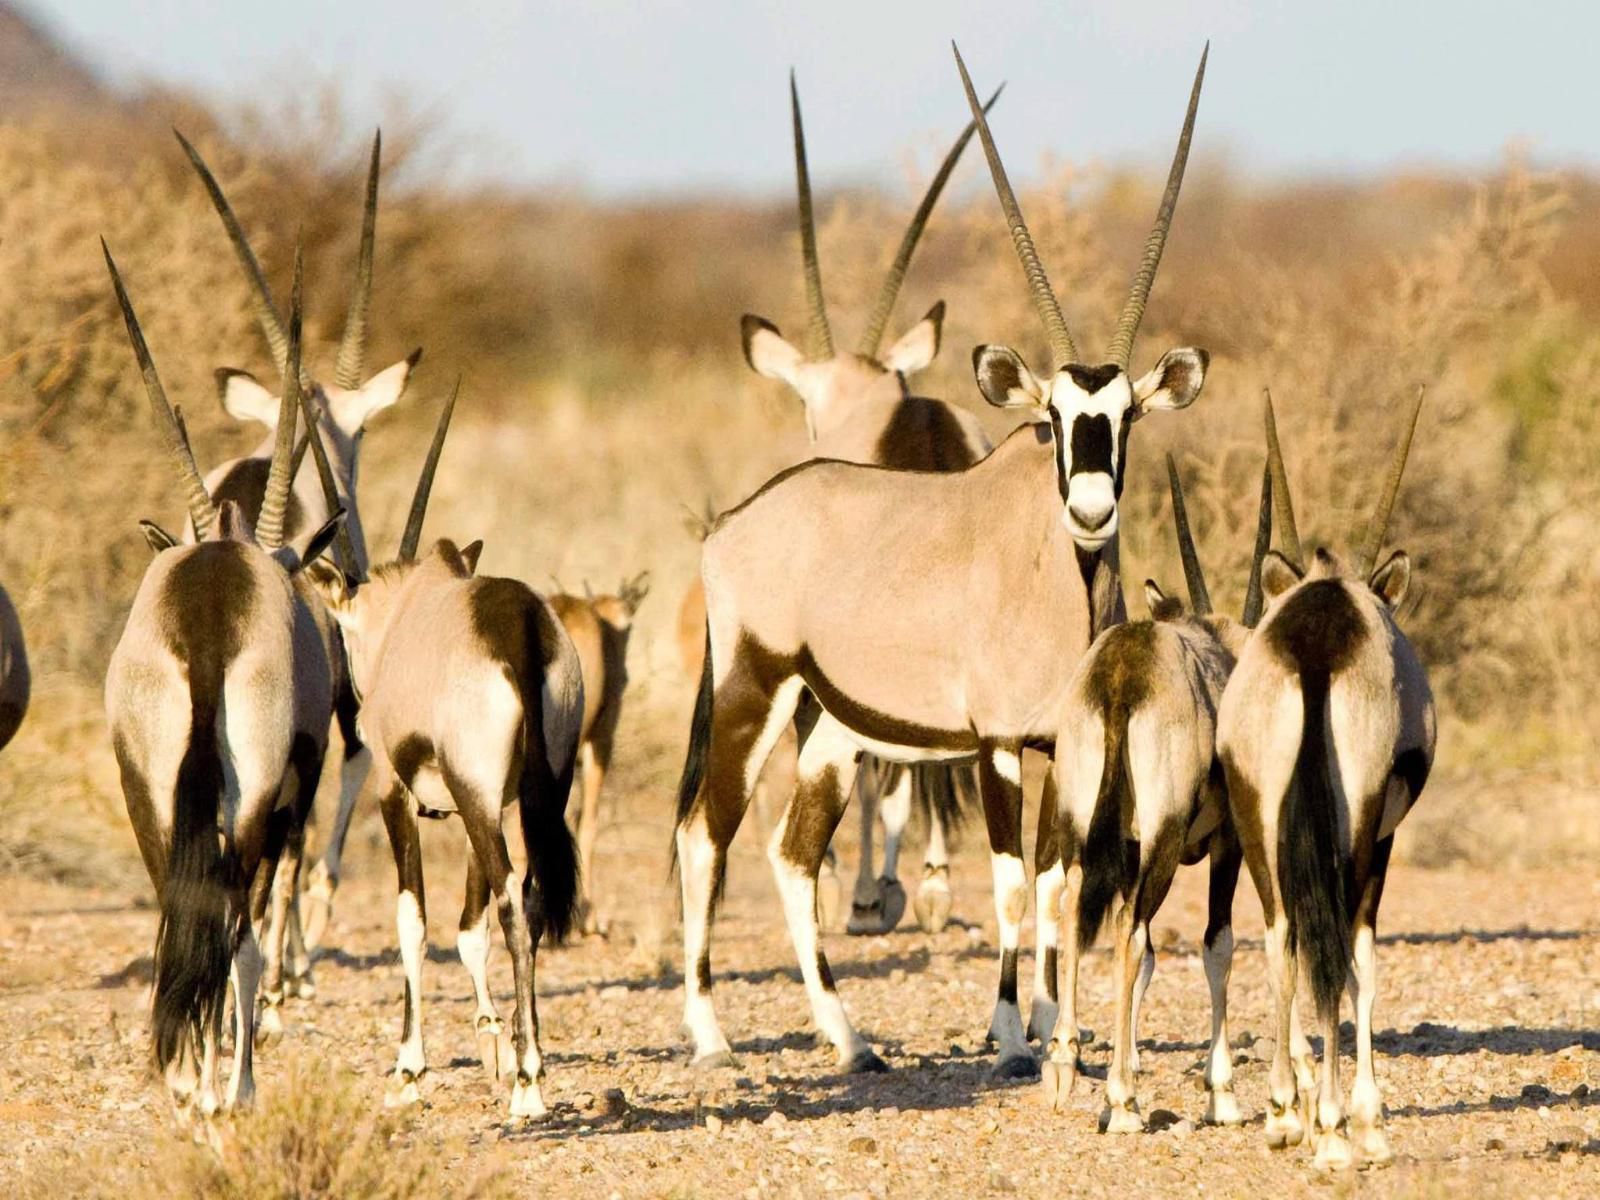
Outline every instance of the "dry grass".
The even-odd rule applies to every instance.
[[[1390,540],[1412,552],[1420,595],[1405,616],[1431,667],[1443,718],[1441,775],[1533,770],[1592,800],[1600,715],[1589,681],[1600,672],[1600,542],[1583,514],[1594,511],[1600,364],[1600,244],[1575,232],[1596,207],[1593,185],[1542,178],[1514,163],[1481,182],[1402,178],[1365,186],[1254,190],[1201,170],[1191,179],[1135,362],[1182,340],[1213,350],[1211,381],[1195,409],[1140,425],[1125,502],[1125,577],[1179,579],[1160,468],[1162,450],[1180,452],[1214,596],[1238,605],[1260,464],[1260,389],[1272,386],[1305,538],[1349,548],[1411,390],[1426,383],[1429,399]],[[382,365],[419,343],[429,350],[409,401],[379,421],[366,445],[362,506],[374,548],[392,547],[433,406],[458,369],[467,373],[463,404],[436,493],[432,531],[488,539],[485,570],[571,586],[651,567],[658,587],[641,614],[619,791],[667,796],[689,699],[671,647],[677,595],[694,570],[696,546],[680,529],[683,507],[732,503],[805,449],[796,401],[747,371],[737,351],[737,316],[748,309],[797,328],[803,308],[788,206],[595,206],[575,197],[469,193],[445,186],[425,129],[389,124],[371,363]],[[133,518],[176,513],[97,253],[102,232],[116,251],[171,394],[185,405],[201,458],[213,463],[255,442],[212,403],[211,369],[229,363],[269,373],[225,239],[166,127],[175,122],[197,140],[236,203],[273,279],[283,281],[296,235],[308,245],[310,343],[324,366],[339,333],[354,247],[364,138],[321,99],[291,122],[219,121],[181,97],[153,96],[110,113],[41,118],[0,128],[0,347],[0,511],[7,525],[0,570],[27,627],[37,683],[30,719],[0,761],[0,868],[133,883],[138,879],[100,713],[100,678],[147,556]],[[967,163],[929,235],[898,310],[901,326],[947,296],[946,354],[918,381],[919,390],[977,406],[966,350],[977,341],[1010,341],[1041,365],[1044,347],[977,160]],[[1058,165],[1022,199],[1081,345],[1103,345],[1154,200],[1154,182]],[[852,338],[936,148],[920,142],[896,195],[846,194],[823,203],[824,274],[841,338]],[[1572,852],[1561,830],[1544,831],[1554,851]]]

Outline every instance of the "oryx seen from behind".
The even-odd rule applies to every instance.
[[[581,930],[586,934],[602,932],[595,900],[594,853],[600,825],[599,805],[601,788],[610,763],[628,679],[627,652],[634,618],[649,589],[649,571],[624,580],[615,592],[596,596],[586,589],[583,597],[559,592],[548,597],[548,602],[574,644],[580,660],[585,699],[579,749],[582,796],[576,820],[582,889]]]
[[[313,411],[326,460],[319,468],[295,473],[285,525],[291,538],[324,522],[330,510],[327,482],[330,477],[347,522],[333,551],[337,568],[363,578],[370,564],[356,498],[359,456],[367,421],[400,400],[421,350],[364,379],[373,272],[382,132],[374,136],[367,172],[360,243],[350,303],[331,381],[314,379],[303,362],[299,379]],[[355,804],[370,768],[370,757],[357,731],[357,700],[346,685],[336,691],[336,707],[344,748],[338,808],[329,828],[323,856],[312,869],[308,882],[305,944],[314,948],[324,931],[339,877],[343,845]],[[267,426],[266,440],[250,455],[222,463],[206,475],[207,487],[217,499],[235,499],[252,520],[259,509],[279,411],[269,391],[245,371],[225,368],[217,372],[221,404],[231,417]],[[251,306],[281,377],[285,367],[286,337],[280,312],[258,260],[224,192],[196,148],[180,134],[175,135],[202,182],[224,226],[247,281]],[[310,994],[309,961],[298,955],[289,980],[291,990]],[[298,881],[299,833],[290,849]],[[292,912],[298,941],[298,903]]]
[[[962,78],[1007,218],[1057,361],[1054,376],[1037,381],[1014,351],[985,345],[974,352],[978,384],[990,404],[1029,409],[1044,419],[1015,430],[991,455],[962,471],[926,474],[824,460],[791,467],[718,521],[703,550],[709,644],[679,796],[675,845],[683,889],[687,1023],[700,1061],[726,1061],[730,1051],[712,1006],[709,928],[730,842],[743,816],[753,782],[782,727],[793,720],[800,738],[799,782],[768,847],[816,1023],[849,1070],[882,1069],[882,1062],[849,1021],[818,941],[814,908],[816,872],[842,813],[863,751],[898,762],[978,761],[1001,939],[1000,981],[991,1031],[998,1040],[1002,1074],[1036,1072],[1017,1006],[1017,946],[1028,897],[1022,854],[1020,754],[1025,745],[1052,748],[1068,677],[1099,627],[1122,618],[1117,572],[1116,514],[1132,421],[1152,410],[1185,408],[1201,391],[1207,356],[1197,349],[1172,349],[1147,375],[1131,380],[1126,367],[1181,183],[1203,73],[1197,73],[1169,182],[1105,365],[1084,365],[1079,358],[1008,184],[964,65]]]
[[[146,571],[108,668],[104,697],[128,813],[159,901],[152,1022],[154,1052],[182,1116],[192,1106],[202,1116],[249,1101],[253,1093],[251,1062],[260,956],[251,925],[251,888],[259,914],[295,808],[316,790],[333,705],[328,647],[291,577],[329,545],[342,514],[290,544],[284,540],[294,415],[299,402],[298,374],[288,372],[280,405],[281,420],[259,516],[253,530],[237,502],[212,503],[167,398],[109,249],[104,254],[159,431],[178,474],[199,542],[188,546],[146,522],[146,537],[158,552]],[[221,1025],[231,975],[235,1006],[235,1052],[226,1098],[217,1092]],[[295,300],[287,337],[287,362],[297,363],[300,351],[299,264],[297,254]]]
[[[462,548],[442,539],[420,560],[417,554],[429,493],[455,401],[454,392],[444,408],[420,478],[397,559],[374,568],[370,577],[351,586],[333,580],[330,604],[344,631],[354,684],[362,699],[361,722],[374,756],[374,776],[398,874],[397,927],[405,978],[404,1022],[389,1102],[416,1103],[426,1063],[421,1030],[421,970],[426,944],[426,915],[418,818],[459,813],[470,843],[466,891],[456,942],[476,995],[476,1030],[484,1068],[498,1078],[500,1020],[488,985],[489,901],[493,895],[515,980],[512,1116],[543,1115],[542,1072],[534,989],[535,952],[542,933],[563,939],[576,916],[579,895],[576,851],[564,817],[583,725],[584,687],[577,650],[549,605],[519,580],[474,576],[481,542]],[[502,829],[503,810],[514,802],[518,807],[528,869],[517,880]]]
[[[1399,550],[1377,564],[1421,404],[1420,389],[1353,567],[1319,548],[1308,564],[1302,559],[1287,483],[1276,452],[1273,472],[1283,553],[1269,554],[1263,569],[1267,613],[1243,650],[1224,694],[1218,718],[1218,754],[1224,769],[1232,814],[1263,909],[1269,976],[1275,994],[1277,1031],[1266,1123],[1268,1145],[1278,1149],[1311,1139],[1318,1167],[1339,1168],[1358,1160],[1383,1163],[1391,1157],[1372,1061],[1376,919],[1397,826],[1417,799],[1433,763],[1437,723],[1426,671],[1394,618],[1410,582],[1410,559]],[[1350,1141],[1341,1130],[1345,1109],[1339,1078],[1339,996],[1348,987],[1355,1012],[1356,1076],[1348,1111]],[[1302,965],[1324,1041],[1319,1080],[1309,1054],[1295,1055],[1295,997]]]
[[[796,85],[791,71],[790,92],[799,222],[809,318],[806,349],[793,346],[767,319],[747,314],[742,321],[745,359],[754,371],[787,384],[803,401],[810,456],[907,470],[942,471],[963,469],[987,455],[993,447],[976,417],[964,408],[936,399],[912,394],[907,379],[929,365],[939,350],[945,306],[942,300],[886,350],[882,342],[904,278],[928,220],[975,130],[970,121],[942,160],[909,223],[877,295],[860,338],[852,350],[836,347],[823,291],[805,139]],[[919,923],[931,933],[943,928],[951,909],[946,835],[959,816],[958,787],[948,766],[909,770],[898,763],[873,763],[859,775],[857,793],[861,809],[861,853],[847,928],[853,934],[878,934],[895,928],[908,900],[898,877],[898,850],[915,804],[926,816],[929,839],[916,905]],[[821,905],[825,918],[837,907],[832,849],[823,867]],[[882,813],[885,845],[881,871],[874,869],[873,846],[876,818]],[[998,88],[986,108],[999,98]]]
[[[1189,609],[1148,580],[1145,585],[1151,618],[1114,626],[1099,635],[1074,672],[1061,716],[1055,755],[1058,807],[1057,831],[1066,884],[1062,915],[1065,958],[1065,1005],[1043,1069],[1046,1098],[1060,1108],[1071,1091],[1078,1065],[1077,983],[1079,960],[1109,917],[1114,951],[1113,1054],[1107,1077],[1104,1128],[1111,1133],[1132,1132],[1145,1127],[1135,1096],[1138,1011],[1156,963],[1149,931],[1179,865],[1210,857],[1211,883],[1203,955],[1212,1004],[1211,1042],[1206,1071],[1208,1122],[1239,1124],[1226,1022],[1226,992],[1233,948],[1231,914],[1242,854],[1230,820],[1215,752],[1216,713],[1227,679],[1262,606],[1260,573],[1271,535],[1270,474],[1264,475],[1256,541],[1241,621],[1213,611],[1188,522],[1179,473],[1170,453],[1167,462],[1176,531],[1190,599]]]

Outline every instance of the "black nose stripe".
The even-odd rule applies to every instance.
[[[1097,472],[1113,474],[1112,431],[1108,417],[1102,414],[1080,414],[1075,417],[1072,423],[1070,476]]]

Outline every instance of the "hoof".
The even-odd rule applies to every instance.
[[[479,1024],[476,1031],[476,1039],[481,1066],[487,1078],[497,1083],[502,1076],[500,1036],[502,1028],[500,1021],[483,1020]]]
[[[1144,1132],[1146,1125],[1143,1116],[1130,1103],[1129,1107],[1108,1107],[1102,1111],[1098,1124],[1100,1132],[1108,1134],[1119,1135],[1134,1134]]]
[[[287,978],[285,982],[285,992],[286,996],[308,1000],[316,998],[317,988],[312,973],[308,970],[300,974]]]
[[[271,1046],[281,1041],[284,1035],[284,1027],[279,1004],[273,1004],[262,1009],[256,1021],[254,1043],[257,1049]]]
[[[514,1118],[536,1119],[545,1117],[548,1111],[542,1097],[541,1089],[538,1082],[524,1077],[513,1088],[510,1110],[510,1115]]]
[[[696,1071],[707,1071],[738,1068],[742,1065],[739,1059],[728,1049],[718,1050],[701,1055],[693,1060],[692,1065]]]
[[[1362,1165],[1375,1167],[1388,1166],[1393,1160],[1394,1155],[1386,1134],[1381,1127],[1373,1126],[1363,1130],[1354,1131],[1355,1149],[1357,1159]]]
[[[882,912],[884,932],[891,932],[897,928],[906,911],[908,900],[906,891],[898,879],[886,877],[879,880],[880,893],[882,897]]]
[[[948,867],[940,868],[926,868],[924,878],[920,884],[915,903],[915,910],[919,926],[926,933],[937,934],[947,926],[953,907],[953,899],[948,880]]]
[[[421,1103],[420,1089],[417,1078],[410,1071],[401,1071],[392,1076],[384,1096],[384,1108],[395,1109],[413,1106]]]
[[[1243,1119],[1236,1097],[1231,1090],[1216,1090],[1210,1092],[1204,1119],[1207,1124],[1232,1127],[1242,1125]]]
[[[842,903],[842,891],[840,882],[836,873],[825,869],[818,877],[816,895],[817,918],[819,927],[823,932],[837,932],[840,926]]]
[[[1318,1134],[1314,1164],[1314,1168],[1320,1171],[1335,1172],[1349,1170],[1353,1165],[1353,1155],[1349,1141],[1335,1130]]]
[[[1041,1066],[1041,1084],[1046,1105],[1053,1111],[1059,1111],[1064,1108],[1075,1084],[1076,1074],[1076,1064],[1071,1062],[1061,1063],[1048,1058]]]
[[[1291,1105],[1280,1113],[1274,1112],[1269,1101],[1269,1108],[1265,1121],[1266,1140],[1269,1148],[1276,1150],[1286,1149],[1299,1145],[1304,1138],[1305,1127],[1295,1107]]]
[[[844,1072],[852,1074],[877,1074],[890,1072],[889,1066],[871,1047],[862,1047],[843,1066]]]
[[[992,1077],[999,1080],[1015,1080],[1036,1078],[1040,1076],[1040,1065],[1030,1053],[1021,1053],[1002,1058],[996,1064],[992,1072]]]
[[[846,933],[852,936],[869,936],[881,934],[887,931],[884,922],[882,898],[878,897],[870,902],[853,902],[846,926]]]
[[[308,954],[320,946],[331,916],[332,900],[338,885],[336,880],[330,876],[324,863],[319,861],[309,872],[307,883],[300,898],[303,943]]]
[[[1042,998],[1034,1001],[1030,1013],[1026,1035],[1030,1041],[1037,1041],[1042,1047],[1051,1040],[1058,1017],[1059,1006],[1054,1002]]]

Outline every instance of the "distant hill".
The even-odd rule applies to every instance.
[[[73,55],[41,20],[18,5],[0,0],[0,109],[9,117],[45,108],[97,107],[110,101],[110,93],[93,69]]]

